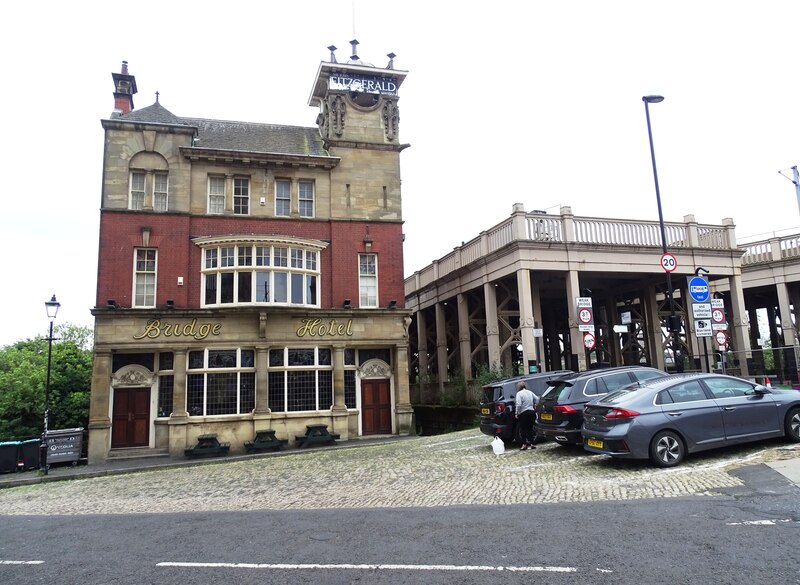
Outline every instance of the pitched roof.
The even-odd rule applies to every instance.
[[[170,112],[158,102],[150,106],[121,115],[116,118],[118,120],[139,122],[152,123],[159,123],[177,125],[187,125],[181,119]]]
[[[197,129],[195,144],[198,148],[298,155],[303,156],[328,156],[317,127],[284,126],[280,125],[195,118],[182,118],[174,115],[157,102],[150,106],[115,117],[115,121],[176,125]]]
[[[279,153],[309,156],[328,156],[317,128],[216,120],[185,118],[181,118],[182,122],[197,128],[198,132],[196,143],[196,147],[226,150]]]

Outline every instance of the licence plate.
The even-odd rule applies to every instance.
[[[482,408],[481,410],[481,414],[484,415],[489,415],[491,414],[491,410],[488,408]]]
[[[603,441],[595,439],[587,439],[586,444],[591,447],[599,448],[603,448]]]
[[[540,419],[543,420],[551,421],[553,418],[552,414],[546,413],[541,413],[540,415]]]

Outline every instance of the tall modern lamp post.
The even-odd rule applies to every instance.
[[[48,353],[47,372],[46,377],[43,430],[42,439],[40,449],[40,470],[44,475],[48,475],[47,452],[47,438],[49,419],[49,401],[51,372],[52,344],[54,340],[53,330],[54,322],[60,306],[54,294],[50,300],[45,302],[47,314],[49,320]]]
[[[645,108],[648,133],[657,203],[663,255],[667,253],[666,235],[659,187],[649,111],[649,104],[662,102],[665,97],[657,95],[642,96]],[[667,329],[672,335],[673,359],[677,373],[683,371],[683,362],[679,357],[680,343],[679,338],[680,326],[680,318],[676,316],[674,297],[671,275],[671,271],[666,271],[668,297],[670,309]]]

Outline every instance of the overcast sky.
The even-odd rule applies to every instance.
[[[136,109],[152,105],[159,90],[161,104],[177,115],[315,127],[316,110],[307,103],[319,62],[330,58],[327,46],[336,44],[339,62],[348,59],[351,39],[358,38],[360,59],[382,67],[395,52],[395,67],[410,72],[400,90],[400,140],[412,146],[401,154],[406,276],[507,218],[515,203],[557,214],[560,205],[570,205],[577,216],[658,220],[642,95],[662,94],[666,101],[650,107],[664,218],[671,222],[693,213],[700,223],[716,224],[733,217],[740,242],[800,230],[800,214],[794,185],[778,173],[800,163],[800,121],[797,116],[800,1],[551,1],[466,3],[462,1],[298,0],[291,2],[142,1],[90,11],[95,21],[77,23],[81,2],[16,2],[5,5],[0,47],[3,79],[0,103],[5,194],[0,233],[8,262],[1,294],[0,346],[47,332],[44,302],[54,293],[62,304],[57,323],[93,324],[90,310],[94,304],[103,142],[101,123],[113,110],[112,74],[125,59],[137,82]]]

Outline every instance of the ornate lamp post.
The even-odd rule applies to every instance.
[[[662,249],[662,253],[667,254],[666,238],[657,172],[649,112],[649,104],[662,102],[665,97],[657,95],[642,96],[645,108],[648,133],[657,202]],[[680,349],[679,333],[681,328],[680,319],[676,314],[673,289],[671,276],[671,272],[666,271],[668,299],[670,308],[670,315],[668,320],[667,329],[672,335],[673,359],[677,373],[683,371],[683,362],[679,355]]]
[[[40,449],[40,470],[44,475],[48,475],[47,453],[48,449],[47,444],[47,438],[49,419],[49,401],[51,370],[52,348],[52,342],[54,341],[53,330],[54,321],[59,309],[60,305],[54,294],[50,301],[45,302],[47,314],[49,320],[48,357],[45,393],[44,418],[42,439]]]

